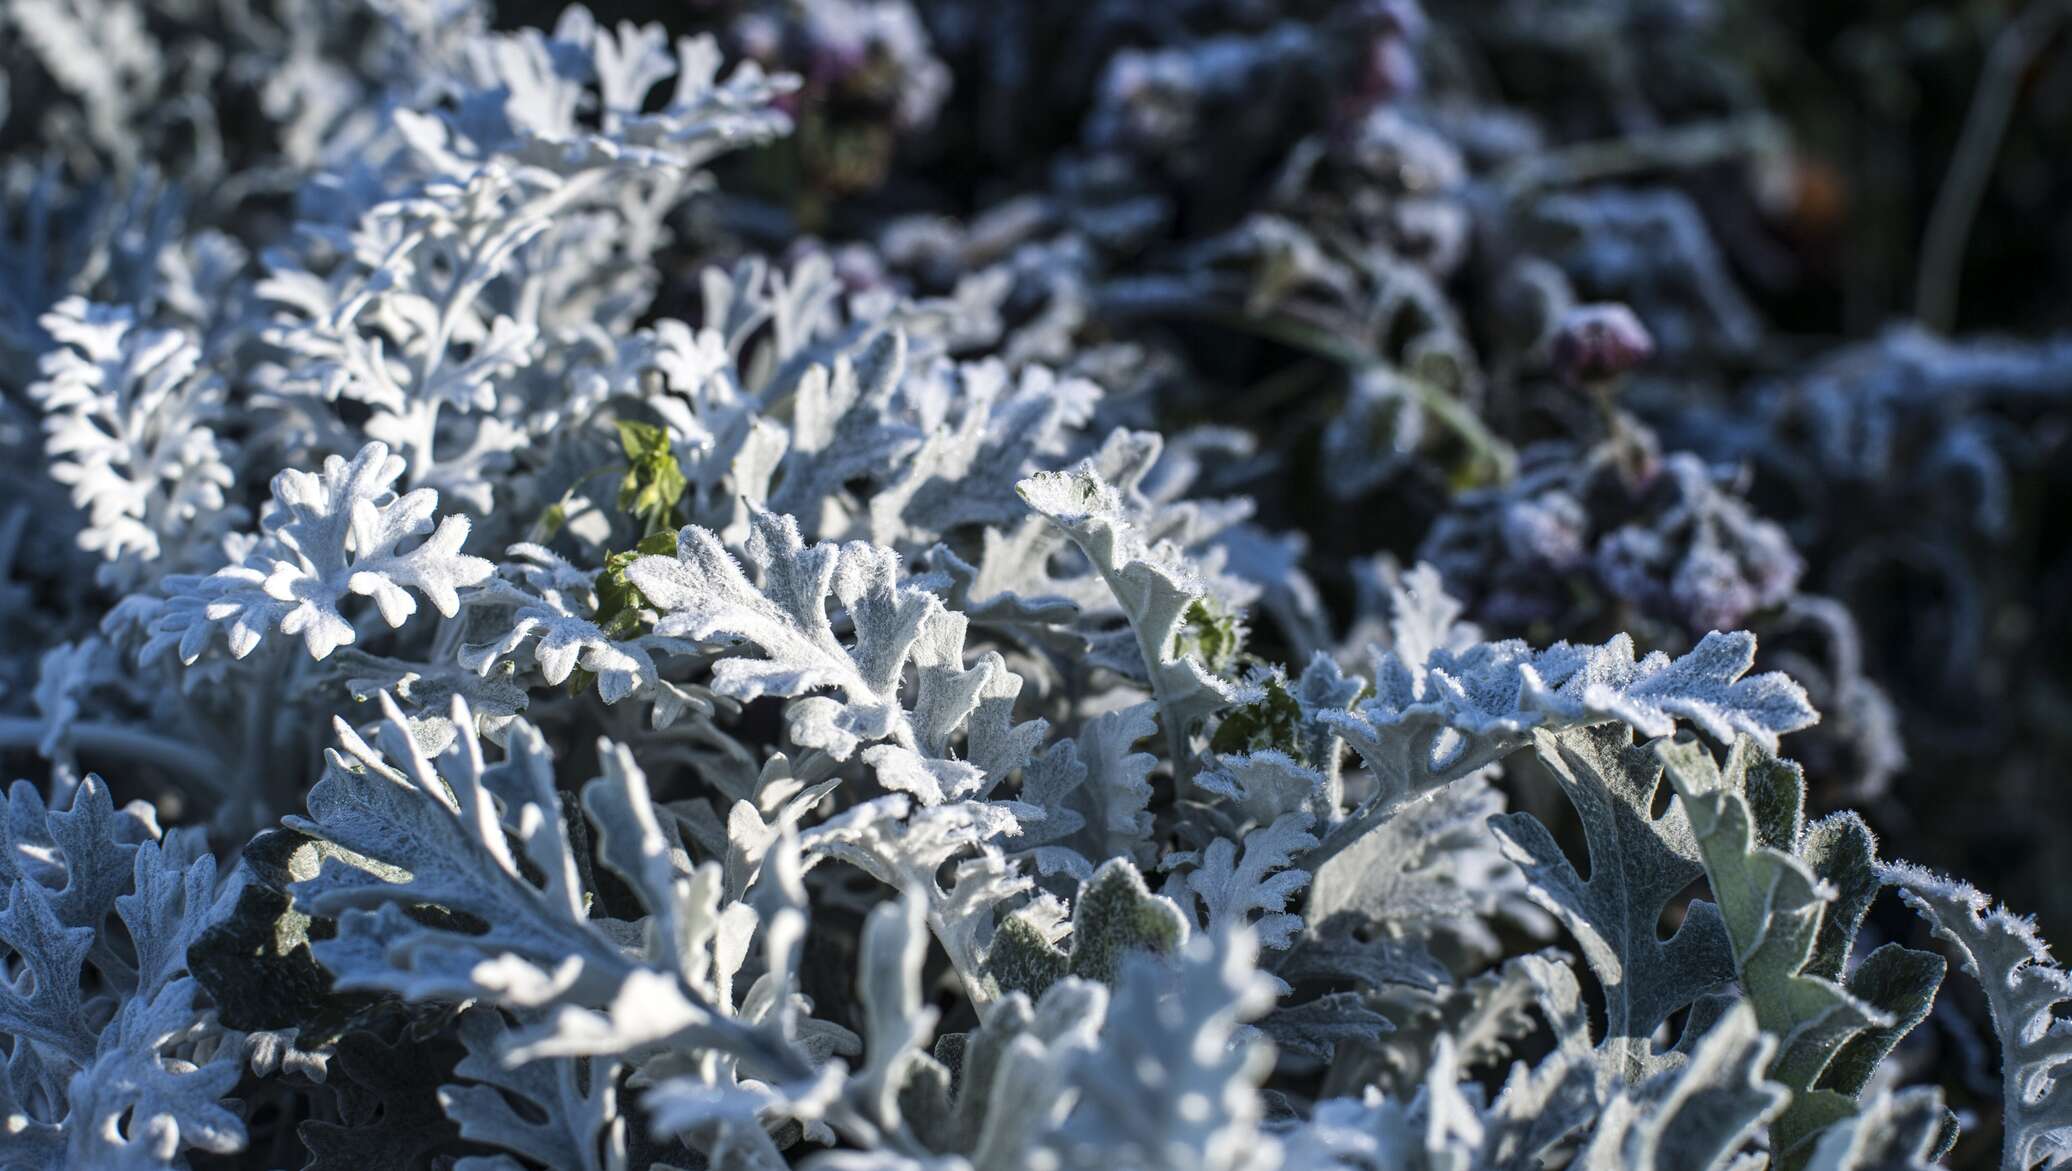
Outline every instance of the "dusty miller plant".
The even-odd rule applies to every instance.
[[[1960,1123],[1905,1051],[1954,962],[1981,982],[2000,1054],[2006,1168],[2072,1160],[2065,976],[2031,926],[1961,882],[1888,858],[1857,813],[1815,815],[1806,772],[1781,754],[1822,715],[1741,626],[1794,600],[1802,565],[1788,538],[1693,453],[1664,453],[1593,371],[1598,413],[1579,442],[1519,453],[1477,413],[1525,355],[1483,363],[1444,283],[1466,263],[1465,151],[1381,100],[1425,26],[1407,3],[1108,61],[1078,159],[1043,199],[980,221],[999,235],[908,224],[852,251],[804,245],[777,261],[706,240],[695,212],[723,156],[801,131],[798,159],[860,189],[940,107],[944,68],[902,0],[829,0],[732,27],[758,50],[730,67],[718,41],[567,10],[551,28],[498,32],[469,4],[379,3],[368,57],[313,73],[332,29],[263,49],[300,64],[269,106],[295,188],[291,227],[252,254],[138,195],[52,230],[47,190],[18,204],[77,257],[22,256],[5,326],[6,444],[31,458],[0,524],[9,630],[34,620],[44,586],[98,590],[10,659],[0,744],[43,769],[0,809],[0,1167],[877,1168],[1896,1170],[1937,1165]],[[1127,343],[1082,337],[1093,306],[1235,318],[1342,365],[1349,392],[1318,438],[1334,502],[1371,498],[1439,465],[1462,481],[1414,567],[1361,560],[1349,617],[1303,569],[1306,535],[1273,531],[1226,474],[1258,453],[1232,428],[1156,429],[1161,364]],[[1266,68],[1314,81],[1346,68],[1332,34],[1368,38],[1353,132],[1285,159],[1270,200],[1127,278],[1101,252],[1224,190],[1160,191],[1203,165],[1197,135]],[[1698,333],[1751,331],[1676,199],[1512,193],[1504,212],[1560,243],[1668,232],[1699,271],[1619,273],[1636,298],[1697,283]],[[80,60],[72,5],[11,13],[117,173],[140,111]],[[1886,886],[1926,921],[1940,952],[1878,940],[1866,917]],[[112,67],[176,88],[146,30],[121,17]],[[882,127],[812,106],[859,94],[894,101]],[[958,271],[946,289],[911,275],[933,259]],[[1475,616],[1549,636],[1489,638]]]

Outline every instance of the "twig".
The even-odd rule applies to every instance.
[[[1962,263],[1974,223],[2018,97],[2021,80],[2034,58],[2054,36],[2058,23],[2072,13],[2072,0],[2039,0],[2001,30],[1987,56],[1948,172],[1937,196],[1923,244],[1915,291],[1915,315],[1926,327],[1947,334],[1955,325]]]
[[[1586,142],[1522,158],[1496,175],[1497,188],[1513,200],[1551,188],[1576,186],[1651,171],[1696,169],[1739,158],[1773,153],[1781,149],[1787,136],[1773,118],[1752,114],[1629,135],[1614,139]]]

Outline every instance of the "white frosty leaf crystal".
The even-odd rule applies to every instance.
[[[417,610],[413,589],[447,617],[458,612],[458,589],[483,582],[495,570],[491,561],[459,552],[470,530],[466,517],[446,516],[434,523],[438,493],[422,488],[398,497],[390,487],[404,471],[404,461],[381,443],[368,443],[350,462],[331,455],[319,475],[287,469],[273,479],[273,503],[262,520],[262,533],[238,563],[206,577],[169,577],[165,606],[152,624],[144,657],[176,644],[182,661],[193,663],[220,629],[234,657],[247,656],[270,629],[301,637],[312,658],[323,659],[339,646],[357,642],[357,628],[339,606],[353,595],[369,597],[388,626],[398,627]]]

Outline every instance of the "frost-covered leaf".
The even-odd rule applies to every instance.
[[[1460,1085],[1458,1064],[1450,1039],[1442,1037],[1433,1046],[1429,1077],[1414,1097],[1391,1099],[1370,1087],[1361,1098],[1332,1098],[1319,1103],[1308,1126],[1290,1127],[1285,1142],[1294,1165],[1340,1168],[1354,1171],[1438,1171],[1443,1168],[1497,1166],[1484,1161],[1483,1152],[1490,1138],[1471,1088]]]
[[[503,634],[493,641],[461,647],[457,662],[486,678],[501,663],[525,654],[546,683],[560,685],[574,678],[594,681],[599,695],[609,705],[633,696],[655,696],[658,717],[673,695],[681,708],[697,705],[661,681],[658,660],[696,650],[688,640],[658,636],[644,629],[640,614],[645,602],[624,583],[623,553],[611,556],[600,574],[586,573],[540,545],[514,545],[498,575],[461,599],[468,613],[495,612]],[[641,543],[674,550],[674,538],[660,533]]]
[[[1084,379],[1060,378],[1041,366],[1024,366],[1016,377],[997,359],[936,370],[933,377],[917,381],[940,398],[919,404],[924,418],[949,416],[928,432],[897,480],[872,496],[869,505],[872,540],[885,545],[919,544],[937,540],[953,530],[972,525],[1009,525],[1023,516],[1023,506],[1013,490],[1014,482],[1037,465],[1038,457],[1062,453],[1067,443],[1066,429],[1086,422],[1101,391]]]
[[[383,693],[389,694],[408,711],[428,752],[441,751],[460,731],[450,722],[455,698],[465,701],[478,733],[493,742],[501,740],[510,722],[524,712],[531,702],[526,688],[514,680],[515,672],[509,668],[478,673],[458,664],[450,667],[392,659],[346,648],[327,661],[332,670],[344,676],[345,689],[355,703],[375,704]]]
[[[1822,1133],[1807,1165],[1807,1171],[1926,1171],[1939,1166],[1957,1138],[1955,1118],[1943,1103],[1939,1089],[1923,1085],[1898,1092],[1882,1089],[1860,1104],[1858,1112]]]
[[[1884,865],[1879,874],[1926,921],[1966,971],[1981,981],[2001,1050],[2004,1131],[2003,1166],[2018,1171],[2056,1164],[2072,1152],[2072,1089],[2060,1073],[2072,1056],[2072,1029],[2065,1025],[2057,1007],[2072,1000],[2072,977],[2051,961],[2049,950],[2029,921],[2012,914],[1975,888],[1908,864]]]
[[[1664,941],[1657,933],[1664,909],[1705,871],[1685,810],[1675,802],[1659,817],[1652,810],[1663,779],[1662,763],[1647,747],[1634,744],[1631,729],[1614,723],[1557,734],[1536,733],[1537,756],[1576,810],[1588,844],[1587,881],[1538,820],[1525,812],[1492,817],[1490,825],[1506,852],[1523,870],[1534,897],[1571,932],[1604,991],[1608,1019],[1601,1047],[1608,1073],[1627,1082],[1641,1082],[1664,1063],[1653,1042],[1657,1029],[1674,1013],[1734,978],[1733,954],[1717,907],[1701,900],[1691,902],[1674,934]]]
[[[1867,956],[1846,987],[1841,982],[1858,923],[1878,885],[1874,843],[1854,814],[1839,814],[1808,827],[1803,821],[1804,779],[1797,768],[1745,738],[1737,741],[1723,768],[1693,741],[1660,742],[1656,747],[1687,816],[1730,942],[1738,978],[1763,1030],[1781,1039],[1769,1074],[1792,1091],[1792,1100],[1771,1126],[1780,1155],[1796,1161],[1816,1131],[1854,1111],[1854,1099],[1878,1061],[1927,1013],[1943,972],[1940,957],[1891,945]],[[1863,999],[1858,989],[1876,990],[1878,1001]]]
[[[836,353],[830,363],[809,365],[790,388],[792,420],[784,453],[777,465],[768,505],[772,511],[816,521],[836,508],[836,498],[851,481],[885,482],[920,442],[919,432],[889,408],[893,395],[906,373],[907,351],[905,334],[892,329],[869,337],[852,349]],[[764,388],[767,396],[783,387],[782,377]]]
[[[1323,773],[1304,765],[1281,750],[1269,749],[1218,757],[1215,769],[1198,774],[1194,784],[1232,802],[1236,811],[1246,820],[1263,824],[1292,813],[1311,819],[1311,823],[1328,820],[1336,811],[1328,779]]]
[[[406,111],[399,128],[422,165],[447,175],[465,175],[493,160],[524,167],[566,184],[586,175],[659,173],[680,178],[737,143],[753,143],[784,132],[790,121],[770,104],[796,85],[796,79],[767,75],[751,62],[720,79],[721,54],[709,38],[682,38],[672,47],[662,27],[621,22],[616,28],[598,23],[585,8],[568,9],[549,34],[535,28],[477,35],[460,74],[448,82],[459,90],[458,110]],[[666,91],[656,88],[673,77],[676,84]]]
[[[974,1167],[995,1166],[1037,1149],[1066,1116],[1074,1103],[1066,1087],[1076,1063],[1095,1049],[1110,997],[1103,985],[1068,978],[1052,987],[1032,1004],[1027,997],[1012,993],[995,1004],[981,1027],[971,1033],[942,1037],[935,1047],[935,1058],[954,1070],[955,1100],[944,1104],[931,1138],[936,1149],[966,1154]]]
[[[566,1058],[531,1062],[513,1067],[503,1059],[508,1026],[494,1008],[475,1007],[462,1014],[459,1034],[468,1054],[453,1069],[466,1084],[446,1084],[438,1092],[439,1107],[457,1124],[462,1138],[524,1155],[553,1167],[584,1171],[615,1171],[626,1166],[626,1120],[619,1116],[617,1102],[618,1064],[600,1059],[582,1063]]]
[[[1504,950],[1494,931],[1500,922],[1545,938],[1553,928],[1539,907],[1531,902],[1517,867],[1503,855],[1487,827],[1504,809],[1503,793],[1479,778],[1470,776],[1387,819],[1317,869],[1304,914],[1314,929],[1329,930],[1336,926],[1374,933],[1417,952],[1432,949],[1493,959]]]
[[[315,943],[313,951],[343,989],[380,989],[415,998],[489,997],[519,1004],[538,1004],[584,988],[600,996],[630,969],[628,957],[589,922],[583,889],[553,784],[552,764],[540,733],[521,722],[511,725],[506,760],[490,766],[473,734],[463,734],[434,762],[419,748],[394,702],[386,700],[376,748],[342,722],[335,729],[342,748],[330,751],[326,772],[307,798],[310,816],[285,818],[289,827],[330,842],[344,852],[325,859],[318,874],[293,886],[295,904],[339,922],[337,937]],[[427,905],[442,909],[443,916],[412,915],[410,909]],[[472,727],[463,705],[456,705],[455,727]]]
[[[939,1013],[921,1002],[920,975],[929,939],[925,926],[927,898],[910,889],[895,902],[887,902],[874,909],[864,927],[858,985],[866,1042],[865,1061],[852,1078],[850,1088],[871,1120],[890,1127],[899,1125],[898,1092],[908,1068],[922,1055]]]
[[[1132,954],[1163,956],[1175,953],[1191,935],[1188,917],[1171,899],[1152,893],[1135,867],[1125,859],[1110,859],[1081,886],[1068,923],[1050,907],[1040,901],[1003,919],[985,959],[985,973],[1001,990],[1042,998],[1055,982],[1067,976],[1112,985]]]
[[[1206,596],[1203,586],[1172,545],[1151,545],[1125,515],[1120,496],[1089,460],[1070,472],[1045,472],[1021,481],[1017,488],[1033,510],[1058,528],[1081,550],[1108,587],[1128,621],[1163,720],[1174,767],[1185,772],[1193,755],[1189,741],[1196,724],[1228,705],[1239,694],[1231,684],[1211,673],[1199,658],[1183,649],[1181,641],[1188,613]]]
[[[1333,1093],[1348,1093],[1371,1084],[1390,1094],[1407,1097],[1423,1082],[1436,1040],[1447,1037],[1462,1070],[1480,1069],[1512,1056],[1517,1045],[1537,1029],[1531,1011],[1547,1002],[1550,984],[1573,989],[1576,981],[1560,953],[1543,953],[1513,958],[1498,968],[1449,986],[1438,983],[1448,976],[1442,967],[1422,986],[1403,982],[1389,988],[1373,982],[1366,987],[1367,999],[1393,1024],[1388,1035],[1343,1050],[1327,1075],[1327,1088]],[[1290,956],[1296,965],[1282,970],[1291,979],[1307,975],[1311,969],[1304,963],[1306,942]],[[1586,1027],[1582,1047],[1589,1047]]]
[[[1161,864],[1174,871],[1163,886],[1162,893],[1191,909],[1199,903],[1202,928],[1212,933],[1222,934],[1249,924],[1263,947],[1286,948],[1302,925],[1300,916],[1286,911],[1287,901],[1309,884],[1310,874],[1293,863],[1318,841],[1307,829],[1313,820],[1307,813],[1290,813],[1244,835],[1241,861],[1237,844],[1228,838],[1218,838],[1200,852],[1177,852],[1166,857]]]
[[[1374,663],[1374,697],[1356,705],[1351,713],[1325,712],[1319,717],[1338,730],[1378,780],[1378,794],[1334,831],[1326,850],[1341,848],[1399,805],[1440,785],[1478,771],[1531,741],[1534,734],[1619,721],[1650,737],[1670,735],[1681,719],[1721,741],[1745,734],[1773,750],[1778,736],[1817,722],[1802,688],[1781,674],[1746,675],[1754,660],[1755,638],[1745,633],[1708,633],[1693,650],[1673,660],[1658,651],[1636,661],[1631,639],[1622,634],[1597,647],[1559,643],[1537,652],[1519,639],[1459,647],[1449,634],[1451,609],[1442,607],[1413,622],[1406,617],[1397,635],[1403,646],[1378,653]],[[1396,603],[1399,614],[1439,588],[1435,574],[1414,575]]]
[[[918,890],[927,897],[927,924],[948,953],[968,995],[983,1006],[997,986],[983,975],[982,963],[995,931],[994,906],[1026,892],[1035,884],[1003,857],[996,843],[1019,830],[1019,823],[1007,803],[963,802],[917,807],[903,794],[894,794],[862,804],[801,834],[801,844],[809,864],[827,857],[853,864],[893,890]],[[958,859],[945,875],[943,864]]]
[[[344,745],[310,799],[311,816],[289,824],[338,848],[315,877],[293,885],[297,905],[338,920],[337,934],[312,946],[341,989],[385,989],[415,1000],[477,1000],[546,1019],[498,1045],[501,1062],[544,1063],[505,1088],[549,1096],[542,1105],[565,1112],[562,1142],[591,1142],[604,1082],[583,1082],[570,1061],[587,1057],[595,1077],[605,1058],[665,1048],[722,1055],[728,1071],[749,1060],[775,1082],[812,1082],[812,1067],[791,1042],[785,975],[796,925],[769,933],[766,949],[776,986],[738,1000],[733,980],[747,958],[759,916],[741,902],[720,908],[721,867],[713,862],[685,876],[641,775],[622,748],[604,744],[605,775],[585,789],[585,804],[599,830],[598,858],[632,887],[651,914],[639,925],[591,918],[592,899],[559,797],[541,735],[523,722],[512,724],[506,761],[490,767],[473,736],[459,736],[435,763],[426,757],[391,703],[375,751],[341,726]],[[476,1125],[508,1136],[513,1125],[476,1092],[461,1090]]]
[[[1765,1080],[1762,1072],[1774,1051],[1776,1041],[1759,1030],[1751,1007],[1739,1004],[1725,1013],[1692,1051],[1687,1063],[1660,1073],[1607,1102],[1592,1138],[1576,1160],[1578,1171],[1714,1171],[1728,1167],[1761,1125],[1781,1110],[1789,1095],[1782,1086]]]
[[[1364,997],[1358,992],[1335,992],[1297,1003],[1281,1003],[1259,1022],[1259,1027],[1281,1051],[1301,1054],[1326,1062],[1333,1061],[1339,1048],[1350,1043],[1370,1043],[1394,1028],[1389,1019],[1368,1005]]]
[[[409,591],[414,589],[450,618],[459,608],[458,589],[483,582],[494,571],[491,562],[459,552],[470,528],[466,517],[448,516],[433,524],[438,494],[423,488],[397,497],[389,487],[404,471],[404,461],[379,442],[365,445],[350,463],[333,455],[319,476],[286,469],[273,482],[273,505],[262,519],[262,536],[240,562],[204,578],[169,578],[167,605],[153,622],[144,657],[175,645],[182,660],[192,664],[220,630],[234,656],[243,658],[273,629],[302,638],[312,658],[323,659],[339,646],[357,642],[357,630],[339,607],[350,595],[369,596],[387,625],[398,627],[418,608]],[[398,546],[421,536],[407,551]]]
[[[802,697],[791,709],[792,738],[844,760],[868,742],[890,740],[865,753],[888,787],[912,792],[928,805],[974,794],[986,781],[982,769],[948,755],[947,733],[976,709],[986,675],[1006,670],[993,659],[968,673],[962,666],[963,625],[932,594],[900,582],[900,564],[892,552],[860,543],[804,545],[792,518],[756,512],[746,553],[760,580],[753,583],[715,535],[694,526],[683,529],[675,558],[642,557],[627,570],[628,577],[662,614],[656,634],[700,640],[737,639],[761,653],[724,657],[713,667],[714,690],[744,701],[767,695]],[[922,669],[922,693],[910,712],[900,695],[903,672],[911,661]],[[846,640],[836,634],[830,602],[845,615],[853,632]]]
[[[1083,722],[1076,739],[1061,739],[1025,765],[1018,800],[1043,811],[1042,819],[1025,824],[1012,848],[1029,851],[1040,872],[1065,871],[1084,881],[1091,878],[1096,866],[1115,857],[1147,862],[1153,821],[1147,808],[1154,794],[1149,775],[1158,762],[1154,755],[1132,749],[1156,731],[1153,705],[1144,703],[1097,715]]]
[[[201,353],[194,340],[177,331],[142,328],[128,308],[98,305],[73,296],[58,305],[39,322],[59,345],[41,360],[42,379],[28,391],[44,412],[51,477],[69,488],[73,503],[89,514],[79,545],[109,561],[100,575],[109,582],[133,583],[142,572],[135,563],[169,563],[172,568],[209,568],[191,563],[208,554],[207,543],[243,518],[227,495],[237,479],[229,460],[235,451],[216,434],[225,399],[222,380],[201,369]]]
[[[1589,1019],[1575,971],[1565,957],[1543,954],[1520,957],[1505,968],[1508,978],[1514,969],[1530,984],[1541,1015],[1553,1035],[1553,1051],[1529,1069],[1521,1062],[1515,1062],[1487,1119],[1492,1152],[1500,1164],[1532,1166],[1544,1160],[1548,1150],[1586,1129],[1602,1108],[1603,1083],[1589,1037]]]
[[[905,794],[894,794],[858,805],[800,834],[801,846],[810,865],[824,857],[848,862],[895,890],[933,878],[943,863],[968,850],[980,849],[1019,828],[1013,813],[1003,803],[963,802],[931,807],[917,807]]]
[[[641,923],[639,960],[604,1004],[592,1008],[568,1003],[502,1046],[504,1060],[561,1067],[576,1058],[615,1058],[642,1065],[641,1104],[657,1137],[678,1135],[712,1156],[743,1143],[767,1156],[775,1153],[760,1127],[784,1119],[815,1126],[843,1091],[846,1065],[832,1056],[858,1052],[856,1038],[840,1026],[805,1019],[810,1005],[796,990],[805,913],[796,840],[787,824],[763,862],[775,872],[759,891],[761,909],[739,900],[723,902],[722,866],[708,861],[684,874],[683,854],[648,795],[645,777],[624,747],[605,744],[603,774],[584,788],[584,804],[599,832],[598,858],[632,887],[652,913]],[[760,975],[750,966],[757,941],[762,945]]]
[[[1270,1050],[1241,1036],[1241,1026],[1273,1005],[1272,985],[1252,967],[1255,948],[1244,930],[1222,938],[1197,936],[1181,950],[1177,965],[1144,958],[1125,964],[1096,1050],[1080,1056],[1071,1080],[1079,1095],[1079,1107],[1052,1142],[1066,1167],[1129,1167],[1222,1170],[1273,1166],[1278,1145],[1257,1130],[1263,1107],[1256,1086],[1270,1062]]]
[[[183,1165],[188,1150],[225,1154],[243,1149],[247,1136],[241,1117],[220,1100],[239,1083],[242,1039],[219,1025],[188,970],[187,950],[202,929],[216,891],[216,860],[189,831],[158,839],[156,824],[130,810],[115,811],[103,781],[91,775],[81,782],[67,811],[47,811],[31,785],[16,783],[0,840],[0,876],[7,880],[6,903],[0,910],[0,945],[6,949],[7,978],[0,981],[0,1025],[10,1037],[0,1101],[8,1110],[6,1143],[0,1143],[0,1157],[38,1167],[109,1166],[168,1168]]]

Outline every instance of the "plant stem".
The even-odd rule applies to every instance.
[[[1779,150],[1786,136],[1775,120],[1762,114],[1745,116],[1637,133],[1607,140],[1585,142],[1521,158],[1497,173],[1497,187],[1513,200],[1548,189],[1601,182],[1650,171],[1691,170],[1748,156],[1759,156]]]
[[[1989,51],[1949,169],[1938,193],[1923,243],[1915,290],[1915,316],[1927,327],[1945,335],[1955,326],[1962,266],[1970,234],[2019,95],[2021,79],[2036,56],[2053,37],[2060,22],[2072,13],[2072,0],[2039,0],[2001,30]]]
[[[204,791],[222,795],[224,766],[213,753],[150,731],[110,723],[80,722],[70,725],[69,733],[83,755],[101,755],[162,768],[191,782]],[[0,750],[36,749],[45,731],[45,722],[31,717],[0,715]]]

